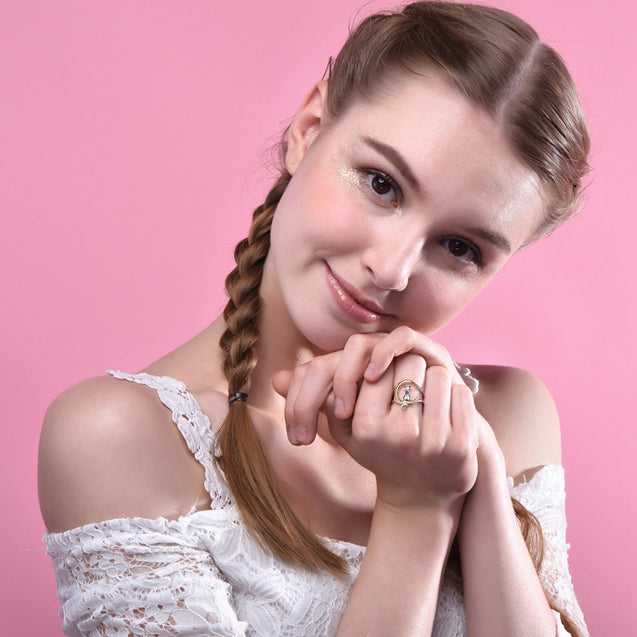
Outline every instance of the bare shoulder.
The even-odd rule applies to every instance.
[[[498,366],[471,366],[472,373],[480,381],[480,389],[476,397],[476,405],[478,410],[491,425],[505,457],[508,474],[520,479],[524,473],[528,478],[539,467],[546,464],[559,464],[561,460],[561,448],[559,419],[556,407],[552,397],[545,385],[533,374],[518,368]]]
[[[84,381],[61,394],[50,406],[45,417],[40,441],[38,478],[41,509],[46,526],[51,531],[59,531],[89,523],[119,517],[175,517],[186,512],[198,498],[204,495],[202,469],[191,455],[168,410],[162,405],[154,391],[135,384],[105,376]]]

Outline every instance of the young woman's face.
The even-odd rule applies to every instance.
[[[401,77],[383,88],[372,100],[357,101],[338,119],[329,119],[324,108],[324,85],[318,86],[301,108],[290,130],[287,166],[293,177],[275,213],[272,229],[272,243],[262,288],[267,304],[268,294],[276,294],[298,332],[318,349],[327,351],[340,348],[353,332],[387,332],[402,324],[427,334],[445,325],[468,305],[536,229],[543,213],[543,201],[536,176],[515,157],[497,124],[437,77]]]

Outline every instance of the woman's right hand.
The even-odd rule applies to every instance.
[[[333,437],[353,459],[376,475],[379,504],[400,509],[435,505],[445,508],[459,504],[475,482],[477,474],[477,417],[471,392],[460,378],[450,357],[442,347],[428,338],[406,328],[399,328],[390,334],[353,335],[343,350],[318,357],[290,372],[278,373],[274,380],[275,389],[286,397],[285,415],[289,438],[294,444],[308,444],[314,439],[320,411],[325,414]],[[404,409],[392,402],[394,387],[407,378],[424,387],[425,404],[416,403]],[[413,387],[414,396],[420,393]]]

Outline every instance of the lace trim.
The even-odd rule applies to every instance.
[[[474,395],[478,393],[479,389],[479,381],[475,378],[472,375],[470,368],[462,366],[454,362],[454,364],[462,379],[467,386],[471,390]]]
[[[212,431],[209,419],[202,410],[194,396],[186,388],[184,383],[168,376],[157,376],[144,373],[130,374],[114,370],[108,370],[108,374],[117,379],[125,380],[146,386],[156,391],[160,400],[171,412],[173,421],[184,438],[189,449],[193,454],[196,460],[203,466],[205,474],[204,488],[210,495],[213,504],[212,508],[223,507],[231,502],[225,483],[225,479],[220,468],[212,459],[213,453],[216,458],[220,457],[220,451],[217,439]]]

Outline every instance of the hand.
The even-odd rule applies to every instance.
[[[326,414],[332,436],[356,461],[376,475],[379,501],[401,508],[442,501],[449,503],[458,499],[472,487],[477,473],[477,440],[476,415],[471,392],[462,382],[449,355],[440,345],[407,328],[400,328],[388,335],[355,335],[349,339],[343,351],[318,357],[294,370],[277,374],[274,380],[275,389],[287,397],[285,414],[290,440],[295,443],[309,443],[314,439],[319,413]],[[405,378],[424,384],[427,405],[413,404],[405,410],[391,402],[394,386]]]

